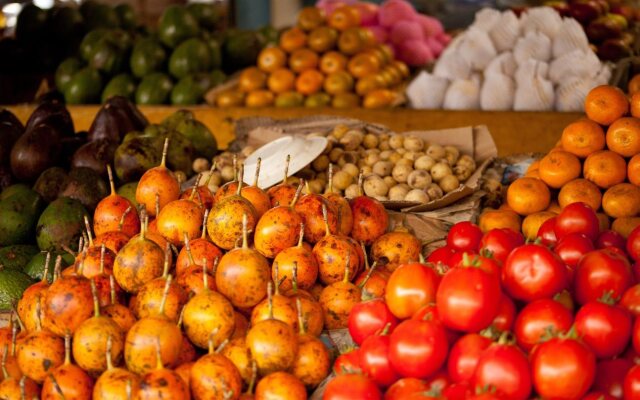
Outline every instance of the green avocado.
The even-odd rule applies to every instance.
[[[122,96],[128,98],[129,100],[133,100],[135,92],[136,86],[135,81],[131,75],[124,73],[117,75],[110,80],[105,87],[102,93],[102,102],[104,103],[110,98],[114,96]]]
[[[211,53],[205,41],[198,38],[193,38],[183,41],[173,52],[169,60],[169,72],[178,79],[187,76],[188,74],[207,71],[211,68]]]
[[[188,176],[192,171],[193,160],[195,159],[196,151],[191,141],[185,136],[175,131],[169,132],[170,144],[167,155],[167,163],[169,168],[174,171],[182,171]]]
[[[134,40],[131,33],[122,29],[112,29],[105,32],[104,38],[111,43],[115,45],[126,54],[132,48]]]
[[[192,120],[196,118],[191,110],[181,109],[176,111],[168,116],[161,122],[161,126],[167,130],[171,131],[172,130],[176,130],[180,123],[187,120]]]
[[[217,153],[218,149],[217,141],[211,131],[200,121],[193,119],[185,119],[177,125],[175,130],[190,141],[194,148],[195,148],[196,154],[204,157],[210,159]]]
[[[162,42],[167,46],[171,48],[175,47],[185,40],[197,36],[199,29],[198,22],[193,16],[185,7],[178,5],[171,5],[165,9],[160,19],[158,27],[158,34]]]
[[[137,104],[165,104],[168,102],[171,91],[173,88],[173,83],[168,75],[160,72],[154,72],[144,77],[136,89],[135,98]]]
[[[82,235],[84,228],[84,218],[88,213],[80,201],[65,197],[61,197],[50,203],[39,218],[36,229],[36,238],[39,248],[44,251],[53,251],[62,252],[64,246],[77,251],[78,244],[78,240]]]
[[[39,194],[30,189],[14,188],[12,195],[3,198],[0,202],[0,229],[0,246],[4,246],[22,243],[28,243],[33,240],[34,228],[39,215],[43,208],[43,201]]]
[[[127,134],[122,142],[115,151],[114,160],[115,171],[120,181],[125,182],[138,181],[145,171],[158,165],[160,160],[164,135],[155,136],[146,133],[149,127],[143,132],[134,131]]]
[[[47,255],[47,252],[39,252],[32,257],[22,271],[25,273],[31,278],[39,281],[43,279]],[[53,279],[55,262],[57,257],[57,253],[51,253],[50,258],[47,276],[48,283],[51,283]],[[74,257],[67,253],[64,253],[61,257],[61,268],[63,269],[74,262]]]
[[[60,64],[56,70],[55,77],[55,84],[59,91],[64,92],[67,88],[68,84],[71,80],[73,75],[77,72],[84,67],[84,63],[79,59],[75,57],[70,57],[65,60]]]
[[[261,49],[261,44],[256,34],[251,31],[242,31],[236,30],[228,33],[225,38],[222,48],[222,58],[224,61],[224,68],[226,73],[230,73],[255,64],[259,53]]]
[[[15,303],[21,298],[22,294],[33,282],[30,277],[21,271],[0,267],[0,311],[10,311]]]
[[[79,50],[81,58],[86,61],[89,61],[96,45],[100,42],[107,33],[107,29],[97,29],[90,31],[85,35],[80,44]]]
[[[119,187],[116,191],[118,195],[124,197],[130,201],[137,207],[138,205],[135,194],[138,186],[138,181],[133,181],[135,182],[130,182],[123,185]]]
[[[33,256],[39,253],[38,247],[31,245],[13,245],[0,248],[0,264],[7,268],[22,270]]]
[[[114,10],[117,16],[118,16],[119,26],[124,29],[134,29],[137,24],[137,20],[135,12],[130,4],[122,3],[115,6]]]
[[[99,3],[94,6],[84,15],[86,23],[89,29],[104,28],[117,28],[119,25],[119,19],[117,14],[115,10],[110,6],[106,4]]]
[[[123,52],[117,45],[105,37],[96,44],[88,61],[90,66],[103,73],[107,76],[112,76],[122,71],[126,64]]]
[[[180,79],[173,88],[171,95],[171,103],[174,105],[189,105],[201,103],[203,95],[209,87],[211,83],[210,75],[206,74],[196,74],[188,75]]]
[[[6,187],[1,193],[0,191],[0,201],[4,200],[16,194],[21,193],[26,193],[30,191],[31,189],[28,185],[20,183]]]
[[[211,38],[206,39],[207,44],[211,53],[211,69],[218,69],[222,68],[222,49],[219,41],[215,38],[211,37]]]
[[[209,30],[215,29],[219,21],[221,16],[218,8],[214,4],[208,3],[191,3],[187,5],[187,9],[194,17],[202,28]]]
[[[102,79],[99,73],[95,68],[89,67],[85,67],[73,75],[64,93],[66,103],[71,104],[90,104],[99,102],[102,89]]]
[[[167,58],[167,55],[165,50],[161,43],[154,39],[150,38],[143,38],[136,43],[133,49],[130,60],[130,68],[134,76],[141,78],[150,73],[153,72],[162,70]]]

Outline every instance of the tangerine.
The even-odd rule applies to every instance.
[[[295,74],[290,70],[286,68],[279,68],[271,73],[268,78],[267,82],[267,86],[272,92],[277,93],[282,93],[290,91],[295,88]]]
[[[565,184],[579,177],[581,172],[581,164],[578,158],[574,154],[564,151],[556,151],[548,154],[540,160],[539,169],[540,179],[553,188],[560,188]]]
[[[626,114],[629,110],[629,103],[625,94],[619,88],[607,85],[601,85],[591,90],[586,97],[584,106],[587,116],[592,120],[602,125],[609,125]]]
[[[563,149],[579,157],[584,158],[596,151],[604,149],[605,143],[605,134],[601,126],[589,119],[583,118],[568,125],[563,131],[561,139],[561,144]]]
[[[582,202],[590,206],[593,210],[597,210],[600,208],[602,197],[600,190],[595,184],[588,180],[580,178],[581,179],[575,179],[565,184],[561,189],[558,195],[559,206],[563,208],[572,203],[578,202]]]
[[[281,35],[279,40],[279,44],[280,48],[289,53],[302,48],[306,45],[307,40],[307,36],[303,30],[297,27],[294,27],[284,31]]]
[[[341,52],[347,55],[354,55],[366,49],[368,45],[367,35],[362,32],[366,31],[358,27],[354,27],[346,30],[341,33],[338,39],[338,47]]]
[[[333,49],[337,43],[338,37],[338,32],[334,29],[326,26],[322,26],[315,29],[310,32],[308,37],[307,44],[308,48],[314,51],[319,53],[323,53]]]
[[[627,88],[627,93],[628,91],[629,95],[633,95],[639,92],[640,92],[640,74],[635,74],[632,79],[629,80]]]
[[[270,73],[276,70],[285,66],[287,61],[287,57],[285,52],[278,47],[268,47],[262,50],[259,55],[257,60],[258,66],[262,71]]]
[[[330,73],[325,79],[323,87],[325,92],[330,93],[328,94],[333,95],[341,93],[351,92],[353,88],[354,82],[353,78],[350,74],[345,71],[336,71],[338,72]]]
[[[249,92],[261,89],[265,87],[267,79],[267,75],[257,67],[249,67],[242,71],[239,78],[239,87],[240,91],[245,92]]]
[[[364,52],[366,53],[360,53],[351,58],[351,59],[348,63],[348,71],[357,79],[363,78],[369,75],[375,74],[379,71],[380,67],[379,61],[377,59],[374,55]]]
[[[310,6],[304,8],[299,12],[298,17],[298,26],[302,29],[306,31],[310,31],[317,28],[321,26],[325,23],[325,17],[323,11],[316,7]]]
[[[545,210],[549,206],[550,200],[550,191],[546,184],[540,179],[528,177],[523,177],[515,180],[509,187],[507,191],[507,203],[514,211],[521,215],[528,215]]]
[[[274,94],[270,91],[266,90],[257,90],[251,92],[247,94],[245,101],[245,105],[248,107],[257,108],[262,107],[266,107],[271,106],[274,102],[275,98]]]
[[[606,141],[608,149],[617,153],[625,157],[631,157],[639,153],[640,153],[640,119],[632,117],[625,117],[617,120],[609,126],[606,136]]]
[[[313,69],[308,69],[301,73],[297,78],[295,84],[296,90],[300,93],[304,95],[310,95],[318,92],[321,90],[324,79],[324,75],[317,70]]]
[[[345,70],[348,62],[347,58],[342,54],[336,51],[330,51],[323,55],[320,61],[320,70],[326,74],[330,74],[339,71]]]
[[[640,153],[632,157],[629,161],[627,167],[627,177],[629,182],[635,185],[640,186]]]
[[[299,73],[309,69],[314,69],[318,66],[319,60],[318,54],[311,50],[306,48],[298,49],[292,52],[289,58],[289,65],[290,69],[294,72]]]
[[[327,20],[327,24],[331,27],[336,29],[340,31],[344,31],[350,28],[357,27],[360,25],[360,15],[358,11],[355,7],[345,5],[337,8],[330,14]]]
[[[627,217],[636,217],[640,212],[640,187],[627,183],[620,183],[609,188],[604,194],[602,200],[602,207],[606,214],[614,218]]]
[[[626,164],[624,159],[618,154],[612,151],[606,150],[602,150],[589,155],[586,159],[583,166],[583,173],[584,177],[594,183],[599,187],[605,189],[615,185],[624,181],[626,176]]]

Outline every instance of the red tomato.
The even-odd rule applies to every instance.
[[[495,343],[490,346],[483,352],[478,361],[473,377],[473,384],[476,388],[489,387],[495,388],[497,392],[512,400],[527,400],[531,391],[531,375],[527,358],[523,352],[514,345]]]
[[[603,360],[598,363],[596,369],[596,376],[593,389],[612,396],[616,398],[622,398],[623,394],[624,377],[634,364],[629,360],[622,358],[611,360]]]
[[[449,261],[451,257],[457,252],[450,247],[445,246],[444,247],[438,248],[431,252],[429,256],[427,257],[426,261],[435,265],[441,265],[450,266]]]
[[[565,206],[557,217],[554,230],[557,238],[559,240],[571,233],[579,233],[583,234],[592,241],[596,240],[599,234],[599,222],[595,212],[591,207],[584,203],[580,202],[576,202]]]
[[[632,270],[635,280],[635,282],[640,282],[640,263],[636,262],[631,266]]]
[[[640,365],[635,365],[628,371],[625,377],[624,382],[624,400],[636,400],[640,398]]]
[[[434,392],[441,393],[444,388],[450,385],[450,380],[448,374],[444,368],[443,368],[430,377],[428,381],[429,390]]]
[[[362,373],[362,368],[360,364],[360,349],[355,349],[351,351],[339,355],[336,359],[333,366],[333,371],[336,375]]]
[[[418,263],[410,263],[399,266],[391,275],[387,283],[385,297],[387,305],[391,311],[397,318],[404,319],[411,317],[420,307],[435,301],[435,297],[440,278],[433,268],[424,264]]]
[[[463,336],[451,347],[447,364],[447,369],[452,382],[463,382],[470,381],[473,376],[476,366],[481,355],[492,343],[490,339],[475,333],[471,333]]]
[[[565,289],[553,297],[553,299],[561,304],[566,308],[573,313],[575,306],[573,299],[570,292],[569,291]]]
[[[530,351],[536,344],[540,343],[543,338],[550,330],[555,333],[561,333],[569,330],[573,322],[573,316],[570,310],[556,300],[548,299],[540,299],[528,304],[521,310],[516,319],[514,329],[517,344],[526,351]]]
[[[555,226],[557,217],[553,217],[543,222],[541,226],[540,226],[536,236],[540,239],[543,245],[548,246],[554,246],[557,242],[557,238],[555,232]]]
[[[462,264],[464,260],[465,254],[469,257],[472,258],[478,254],[475,252],[461,252],[457,251],[450,257],[449,262],[449,266],[452,267]]]
[[[339,375],[329,382],[325,389],[323,400],[351,400],[355,399],[368,400],[382,400],[382,394],[373,380],[361,374],[346,374],[344,375]]]
[[[552,297],[567,286],[567,272],[564,263],[550,250],[542,245],[532,244],[526,244],[513,250],[509,256],[502,270],[502,279],[503,285],[507,292],[512,298],[529,302],[539,299]]]
[[[540,344],[532,351],[530,361],[534,388],[540,397],[558,399],[578,399],[585,395],[594,381],[596,363],[594,354],[582,343],[574,339],[556,337]]]
[[[442,392],[442,398],[449,400],[464,400],[470,398],[473,392],[468,382],[461,382],[457,383],[454,383],[446,387]]]
[[[468,221],[460,222],[453,225],[449,231],[446,240],[448,246],[458,251],[470,251],[477,252],[480,246],[480,243],[483,235],[482,232],[478,226]]]
[[[627,252],[631,258],[635,261],[640,261],[640,227],[636,227],[629,235],[627,238],[626,247]]]
[[[502,293],[499,306],[498,313],[494,319],[491,325],[495,329],[499,332],[511,331],[513,326],[516,315],[516,309],[514,304],[510,297],[503,293]]]
[[[410,319],[416,320],[420,320],[429,319],[435,322],[442,324],[438,314],[437,308],[435,303],[431,303],[420,308]],[[448,329],[443,326],[447,335],[448,343],[453,343],[459,338],[459,334],[452,330]]]
[[[501,394],[500,394],[496,392],[488,391],[468,397],[467,396],[467,400],[504,400],[509,399]]]
[[[462,260],[452,267],[474,267],[482,269],[488,272],[493,273],[499,276],[500,270],[501,270],[500,263],[495,260],[491,257],[488,257],[480,255],[469,255],[466,251],[463,255]]]
[[[625,250],[626,246],[626,240],[622,235],[617,232],[610,230],[602,231],[596,240],[595,244],[598,249],[602,248],[613,247]]]
[[[554,251],[566,265],[574,269],[582,256],[587,253],[594,250],[594,246],[591,240],[581,233],[570,233],[558,241],[558,242],[554,248]]]
[[[596,356],[601,359],[617,356],[625,350],[631,336],[632,320],[628,311],[625,308],[596,301],[585,304],[576,314],[574,325],[578,334],[582,339],[591,349]]]
[[[419,379],[413,378],[403,378],[398,380],[388,388],[384,395],[384,400],[404,400],[408,396],[415,393],[420,393],[425,392],[429,390],[429,385],[424,381]]]
[[[625,308],[636,318],[640,313],[640,284],[636,284],[636,285],[629,288],[625,291],[620,301],[620,305]]]
[[[399,379],[400,377],[390,364],[388,354],[390,338],[387,333],[382,335],[373,335],[364,340],[360,349],[360,364],[364,373],[374,380],[378,386],[385,387],[389,386]]]
[[[591,392],[586,395],[582,400],[615,400],[616,398],[605,393],[599,392]]]
[[[635,321],[632,332],[632,341],[633,347],[636,353],[640,353],[640,318],[637,318]]]
[[[585,304],[591,301],[595,301],[602,297],[605,293],[610,292],[611,298],[620,298],[623,294],[633,283],[633,275],[628,261],[624,258],[610,249],[601,249],[586,254],[580,261],[575,271],[574,282],[574,293],[576,301],[580,304]]]
[[[476,332],[485,328],[492,322],[499,310],[501,294],[500,283],[497,275],[476,267],[459,267],[450,270],[442,279],[437,291],[436,302],[439,318],[445,326],[451,329],[466,332]]]
[[[425,379],[441,368],[447,356],[448,350],[448,344],[446,334],[442,325],[436,321],[424,320],[406,320],[398,325],[390,337],[389,358],[392,366],[401,376]]]
[[[508,228],[502,228],[498,229],[492,229],[484,235],[481,241],[480,252],[483,253],[490,252],[493,258],[503,264],[511,251],[515,248],[523,244],[524,244],[524,236],[520,233]]]
[[[359,303],[354,306],[349,316],[348,323],[349,332],[354,342],[360,345],[368,337],[380,331],[389,324],[391,332],[399,322],[391,312],[382,298],[375,299]]]

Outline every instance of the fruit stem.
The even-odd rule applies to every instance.
[[[256,360],[252,360],[251,365],[251,377],[247,390],[246,394],[252,395],[253,393],[257,377],[257,365],[255,361]]]
[[[113,275],[109,275],[110,290],[111,304],[116,304],[116,296],[115,283],[115,279]]]
[[[366,247],[365,246],[364,241],[360,241],[361,250],[362,250],[364,257],[365,266],[365,270],[370,270],[369,260],[368,259],[368,255],[366,251]]]
[[[113,368],[112,355],[111,357],[112,348],[112,344],[113,340],[111,335],[110,334],[107,338],[106,345],[106,358],[107,370],[112,370]]]
[[[126,400],[131,400],[132,398],[132,382],[130,378],[126,380],[125,389]]]
[[[287,184],[288,179],[288,175],[289,167],[291,156],[288,154],[287,154],[285,162],[284,176],[282,184],[285,185]]]
[[[214,338],[218,333],[220,328],[219,327],[215,327],[210,333],[209,335],[207,345],[208,343],[208,354],[215,354]]]
[[[172,281],[172,275],[167,275],[166,280],[161,301],[159,308],[159,315],[164,315],[167,299]]]
[[[126,216],[132,211],[133,207],[131,206],[129,206],[123,213],[120,219],[118,227],[118,231],[122,231],[124,224]]]
[[[88,217],[85,213],[84,217],[84,221],[87,233],[89,239],[89,243],[90,247],[93,247],[93,236],[91,231],[91,227],[89,223]]]
[[[244,167],[245,166],[241,163],[240,162],[238,169],[238,180],[237,193],[236,191],[237,196],[241,196],[242,189],[243,185]]]
[[[237,154],[233,154],[232,160],[233,172],[234,177],[235,181],[239,181],[238,176],[239,176],[238,171],[238,161]]]
[[[87,249],[84,249],[82,253],[80,262],[76,268],[76,270],[75,272],[77,276],[82,276],[84,268],[84,264],[87,254]]]
[[[274,262],[274,274],[275,294],[279,294],[279,283],[280,279],[279,274],[279,264],[278,262]]]
[[[111,192],[111,196],[117,195],[116,194],[116,192],[114,180],[112,170],[110,164],[107,164],[106,166],[107,170],[110,187]]]
[[[273,319],[274,318],[273,309],[273,284],[270,280],[270,282],[268,282],[267,294],[268,298],[268,313],[269,319]]]
[[[296,305],[297,313],[299,328],[299,335],[305,335],[307,332],[306,327],[306,323],[303,317],[302,308],[301,302],[299,297],[297,298],[296,299]]]
[[[17,346],[17,339],[18,327],[16,326],[12,326],[11,330],[12,330],[11,352],[11,356],[14,357],[16,356]]]
[[[219,353],[228,345],[229,341],[229,339],[227,338],[219,345],[217,349],[215,349],[215,353]]]
[[[160,200],[159,193],[156,193],[155,196],[155,203],[154,201],[155,207],[155,213],[156,219],[159,215],[160,211]]]
[[[191,193],[189,199],[191,201],[193,201],[196,193],[199,186],[200,181],[202,177],[202,175],[203,174],[199,173],[196,178],[194,184],[194,185],[191,189]]]
[[[377,266],[377,261],[374,261],[374,262],[371,267],[372,268],[369,268],[364,280],[358,285],[361,289],[365,289],[364,288],[368,282],[372,275],[374,271]]]
[[[261,160],[260,156],[257,160],[256,167],[255,175],[253,185],[254,187],[258,187],[258,183],[261,166]]]
[[[164,369],[164,368],[161,356],[161,343],[160,338],[158,335],[156,338],[156,347],[155,351],[156,355],[156,369],[159,370]]]
[[[183,306],[181,309],[177,323],[177,326],[180,328],[182,325],[183,324],[184,312],[185,307]]]
[[[292,209],[296,206],[295,205],[299,199],[302,189],[304,185],[304,180],[301,179],[291,203],[290,206]]]
[[[242,224],[242,249],[248,249],[248,227],[247,229],[248,222],[248,218],[246,213],[243,213]]]
[[[300,228],[298,244],[298,248],[302,248],[303,247],[304,233],[304,228],[305,226],[303,222],[301,223],[300,224]]]
[[[364,178],[363,176],[364,174],[362,170],[359,172],[358,179],[358,194],[359,196],[363,196],[364,193],[363,188],[363,184]]]
[[[346,283],[347,283],[350,281],[349,277],[350,279],[349,273],[350,275],[350,269],[351,253],[347,251],[345,270],[343,282]]]
[[[328,220],[328,213],[326,205],[323,202],[322,207],[322,212],[323,220],[325,227],[325,236],[329,236],[331,235]]]
[[[42,317],[41,302],[42,301],[41,294],[38,294],[36,304],[36,330],[41,332],[42,328],[42,320],[41,322]],[[21,329],[22,331],[23,329],[23,325],[21,321],[19,316],[17,316],[17,319],[20,325]]]
[[[61,275],[61,266],[62,258],[59,254],[56,258],[56,260],[54,266],[54,272],[53,281],[57,280]]]
[[[298,291],[298,263],[297,261],[293,261],[294,267],[293,265],[292,278],[292,288],[294,293],[297,293]]]
[[[104,243],[101,244],[100,260],[99,269],[100,275],[104,275],[105,273],[105,256],[106,248]]]
[[[204,214],[202,228],[202,232],[201,237],[202,239],[206,239],[207,227],[207,221],[210,209],[205,209]]]
[[[216,167],[216,161],[213,161],[212,165],[209,171],[208,177],[207,178],[202,186],[204,186],[208,188],[208,186],[212,178],[212,175]]]
[[[3,350],[2,361],[1,359],[0,365],[2,372],[3,376],[4,376],[3,380],[9,379],[10,377],[6,368],[6,361],[8,354],[8,346],[9,345],[5,344]]]
[[[50,252],[47,252],[46,255],[44,268],[43,275],[41,282],[49,284],[48,280],[49,268],[50,268],[51,254]]]
[[[165,248],[165,254],[164,261],[162,278],[167,278],[169,270],[170,264],[170,259],[171,251],[170,244],[168,241]],[[185,236],[186,238],[186,234],[185,232]]]
[[[71,334],[69,330],[67,328],[64,339],[64,348],[65,352],[64,365],[70,365],[71,363]]]
[[[168,151],[169,141],[170,140],[169,137],[166,137],[164,142],[161,161],[160,167],[166,168],[166,160]]]
[[[331,163],[329,164],[328,181],[328,193],[333,193],[333,164]]]
[[[203,263],[203,267],[202,265],[203,271],[203,289],[206,293],[208,290],[208,281],[207,266],[207,262],[206,258],[204,258],[202,259]]]
[[[312,193],[309,185],[309,181],[307,179],[305,182],[305,187],[307,194],[311,194]]]
[[[90,282],[92,296],[94,308],[94,316],[99,318],[100,314],[100,310],[98,297],[97,293],[97,289],[95,283],[96,282],[92,279]]]

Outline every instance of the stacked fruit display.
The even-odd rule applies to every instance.
[[[390,106],[399,99],[396,88],[409,76],[409,70],[405,63],[393,59],[393,53],[389,47],[377,44],[371,31],[360,26],[360,15],[356,7],[344,6],[338,8],[325,17],[320,9],[313,7],[304,8],[298,16],[298,26],[288,29],[281,34],[278,46],[268,47],[259,52],[257,66],[244,69],[239,77],[238,89],[217,94],[216,104],[221,107],[238,106],[259,107],[272,106],[303,106],[313,107],[330,106],[344,108],[363,106],[370,108]]]
[[[639,293],[637,262],[640,258],[640,227],[627,240],[610,231],[601,231],[594,211],[585,203],[574,203],[565,207],[550,230],[553,240],[546,234],[540,238],[542,243],[526,243],[522,233],[506,228],[492,229],[484,233],[471,222],[460,222],[450,229],[445,246],[434,251],[425,262],[401,264],[388,278],[383,298],[361,303],[353,308],[348,321],[349,331],[359,348],[338,357],[332,370],[338,375],[327,386],[323,399],[382,399],[389,400],[424,399],[523,400],[533,398],[593,399],[640,398],[640,367],[634,362],[640,349]]]

